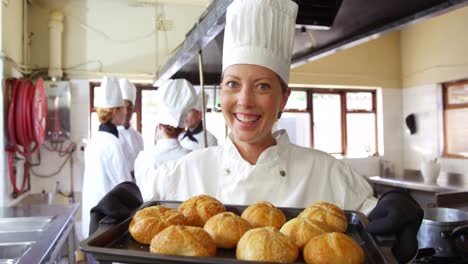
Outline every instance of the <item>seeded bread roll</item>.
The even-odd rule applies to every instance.
[[[243,218],[250,222],[251,225],[255,227],[262,227],[271,226],[280,229],[282,225],[286,222],[286,218],[283,212],[270,203],[268,202],[260,202],[255,204],[251,205],[244,210],[241,216]]]
[[[236,254],[237,259],[244,260],[255,261],[274,262],[289,263],[293,262],[297,259],[299,252],[298,247],[292,242],[290,238],[283,234],[276,228],[269,226],[265,227],[255,228],[248,231],[242,236],[237,245]]]
[[[293,218],[284,224],[280,230],[284,234],[291,238],[292,241],[298,246],[301,251],[309,240],[315,237],[329,232],[328,227],[323,223],[305,218]]]
[[[170,226],[162,231],[152,239],[149,252],[154,253],[169,255],[196,256],[201,257],[216,256],[216,244],[209,234],[199,227],[187,226]]]
[[[214,239],[218,248],[235,248],[239,240],[245,232],[253,228],[251,224],[246,220],[235,214],[231,212],[224,212],[216,215],[210,218],[206,223],[203,229]]]
[[[167,227],[171,225],[187,225],[187,220],[181,213],[174,209],[167,208],[162,206],[150,206],[152,207],[147,207],[136,212],[129,225],[129,231],[132,237],[138,242],[146,244],[150,244],[152,238],[161,231]]]
[[[198,195],[200,196],[195,196],[187,200],[180,205],[179,204],[178,211],[180,212],[186,217],[189,222],[189,225],[203,227],[206,222],[213,216],[219,213],[227,211],[221,202],[214,198],[210,196],[206,195]]]
[[[364,253],[361,247],[350,237],[342,233],[334,232],[332,233],[327,233],[313,238],[305,245],[303,252],[304,258],[307,264],[326,264],[330,263],[351,264],[360,264],[364,263],[365,259]]]
[[[302,211],[298,216],[299,217],[307,218],[313,220],[325,223],[330,231],[331,232],[340,232],[344,233],[347,229],[347,219],[345,215],[343,210],[336,206],[336,205],[324,202],[319,202],[314,204],[313,204]]]

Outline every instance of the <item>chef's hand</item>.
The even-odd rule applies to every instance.
[[[397,260],[401,263],[405,263],[411,260],[416,254],[418,249],[417,234],[424,216],[424,211],[410,195],[401,191],[391,191],[382,195],[376,206],[371,212],[368,217],[369,223],[367,227],[367,231],[375,235],[396,235],[396,241],[392,248],[392,251]]]
[[[95,207],[92,208],[90,212],[90,222],[89,235],[93,234],[97,229],[100,221],[107,216],[119,222],[129,217],[133,211],[141,205],[143,201],[140,191],[136,184],[132,182],[124,182],[117,185],[104,196]]]

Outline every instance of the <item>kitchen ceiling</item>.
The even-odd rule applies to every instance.
[[[294,0],[299,6],[299,11],[292,62],[293,68],[343,49],[359,44],[388,32],[398,30],[407,25],[468,5],[468,0],[347,0],[337,1],[315,0]],[[205,84],[218,84],[221,72],[223,33],[225,21],[225,10],[232,0],[214,0],[203,14],[198,24],[187,33],[185,41],[181,44],[170,59],[158,71],[155,85],[159,85],[164,81],[170,78],[186,78],[195,84],[199,84],[199,74],[198,51],[202,49],[203,68]],[[331,27],[327,30],[317,30],[317,26]],[[314,29],[310,29],[312,24]]]

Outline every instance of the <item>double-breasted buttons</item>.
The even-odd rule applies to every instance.
[[[224,170],[224,174],[227,175],[229,175],[231,171],[229,170],[231,169],[225,168]]]
[[[280,176],[285,177],[286,176],[286,172],[284,170],[280,170],[279,174],[280,172]]]

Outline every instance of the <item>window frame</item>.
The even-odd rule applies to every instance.
[[[458,104],[451,104],[447,101],[449,100],[448,96],[448,92],[451,87],[461,85],[468,85],[468,79],[463,79],[465,80],[461,80],[450,82],[442,83],[442,94],[443,128],[443,147],[442,156],[449,158],[455,158],[468,159],[468,155],[463,155],[451,153],[449,152],[448,148],[447,129],[448,131],[447,116],[447,110],[462,109],[468,109],[468,103]]]
[[[311,148],[314,148],[315,144],[314,140],[314,122],[313,99],[313,94],[316,93],[336,94],[340,95],[341,107],[341,137],[342,153],[328,153],[331,154],[338,154],[344,157],[348,154],[347,147],[348,146],[347,139],[347,114],[373,113],[375,118],[375,137],[374,135],[375,152],[372,156],[378,156],[380,155],[378,143],[378,125],[377,94],[377,89],[358,89],[312,88],[296,88],[291,88],[292,91],[305,91],[307,94],[307,107],[305,110],[289,109],[284,109],[284,112],[293,113],[303,113],[308,112],[310,115],[310,126]],[[362,109],[354,110],[348,110],[346,102],[346,93],[371,93],[372,97],[372,110],[366,110]]]

